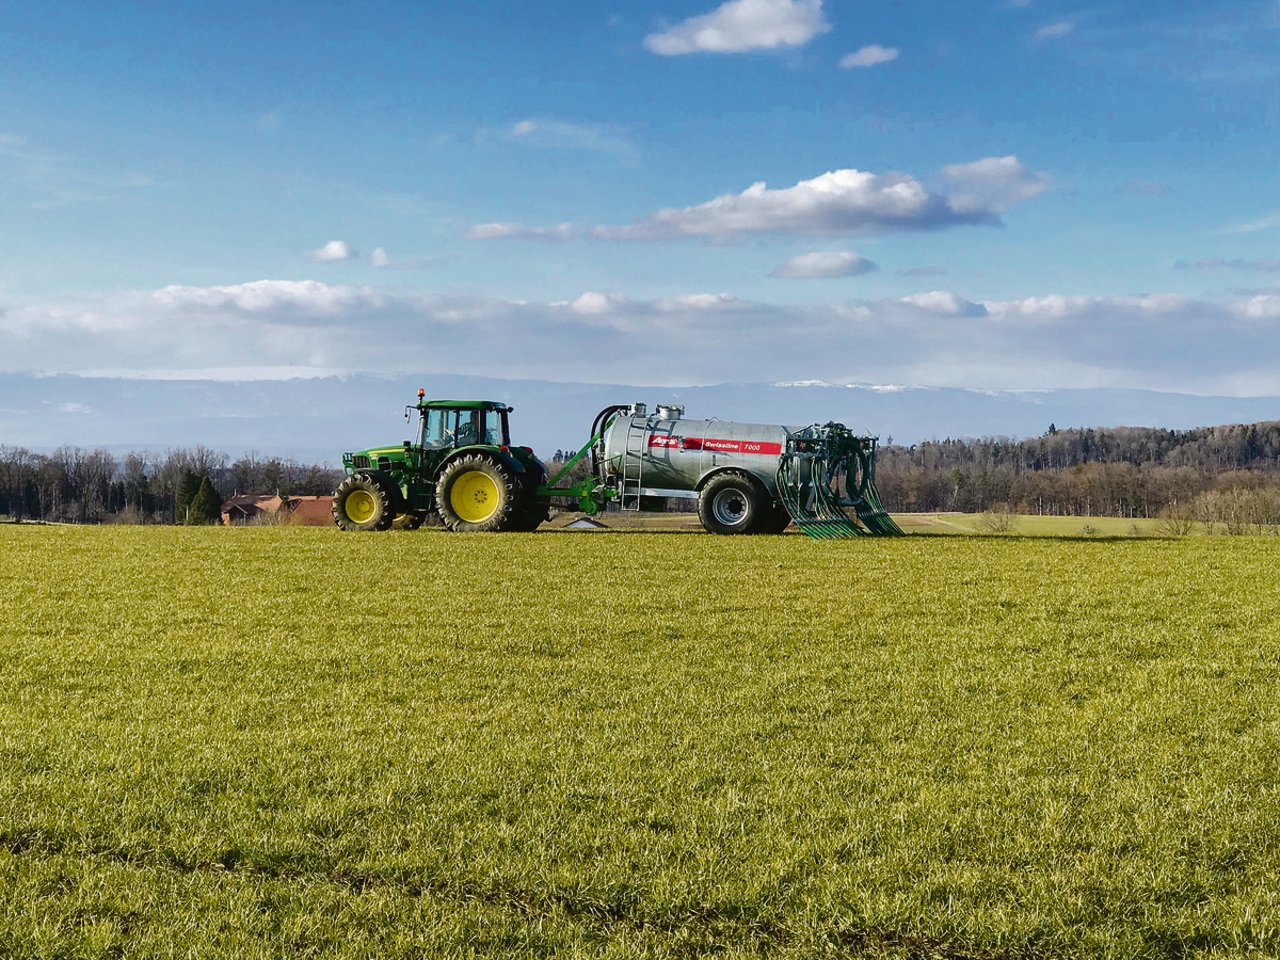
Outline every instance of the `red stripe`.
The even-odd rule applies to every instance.
[[[681,449],[688,451],[697,451],[706,450],[715,453],[727,453],[776,456],[782,453],[782,445],[776,442],[715,438],[680,437],[654,434],[649,437],[648,446],[652,448]]]

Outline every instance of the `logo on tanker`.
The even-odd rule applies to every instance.
[[[692,451],[710,451],[716,453],[726,453],[777,456],[782,453],[782,444],[774,442],[715,438],[680,437],[654,434],[649,437],[648,447]]]

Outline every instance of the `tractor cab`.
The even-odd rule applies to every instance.
[[[487,401],[421,401],[417,407],[420,413],[418,444],[424,451],[437,451],[478,444],[510,447],[508,416],[510,407]]]

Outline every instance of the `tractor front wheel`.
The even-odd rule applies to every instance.
[[[379,481],[369,475],[355,474],[345,478],[334,493],[332,505],[332,514],[335,522],[341,529],[349,531],[383,531],[389,529],[395,518],[391,495]]]
[[[437,484],[436,499],[441,520],[448,529],[459,532],[502,532],[517,529],[520,492],[520,482],[513,472],[499,460],[480,454],[470,454],[452,461],[442,470]]]

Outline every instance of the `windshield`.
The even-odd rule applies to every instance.
[[[422,423],[421,446],[428,448],[437,448],[451,445],[451,439],[446,436],[446,431],[452,426],[446,423],[449,416],[457,412],[435,409],[426,410]]]
[[[441,448],[484,443],[498,445],[508,445],[507,420],[504,412],[460,409],[428,409],[422,420],[421,445],[426,448]]]

